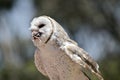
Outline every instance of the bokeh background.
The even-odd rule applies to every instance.
[[[105,80],[120,80],[120,0],[0,0],[0,80],[48,80],[48,79],[38,72],[34,64],[34,59],[33,59],[35,48],[31,40],[30,30],[29,32],[28,28],[30,27],[30,23],[33,18],[42,15],[46,15],[50,16],[60,23],[68,33],[71,38],[77,42],[78,42],[79,46],[84,49],[99,63],[101,72],[102,73]]]

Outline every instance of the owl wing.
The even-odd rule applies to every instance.
[[[103,77],[100,75],[99,68],[98,64],[86,53],[88,52],[86,52],[82,49],[77,46],[77,45],[70,43],[66,42],[68,43],[65,43],[63,48],[62,48],[65,52],[72,60],[73,61],[80,65],[80,66],[82,69],[81,70],[84,74],[86,76],[90,79],[88,80],[103,80]]]
[[[40,71],[43,75],[47,76],[47,74],[44,68],[40,55],[40,51],[41,50],[37,49],[36,48],[34,56],[35,62],[35,66],[37,67],[38,71]]]

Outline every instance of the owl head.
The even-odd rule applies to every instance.
[[[48,16],[41,16],[37,18],[35,18],[32,20],[30,29],[32,34],[32,40],[36,47],[37,46],[41,46],[48,42],[48,41],[50,38],[53,32],[53,24],[51,20]]]
[[[53,19],[47,16],[41,16],[36,18],[35,18],[32,20],[30,29],[32,33],[32,40],[35,46],[39,47],[45,45],[49,42],[49,43],[53,43],[54,45],[54,41],[58,40],[58,42],[56,42],[61,44],[66,40],[67,40],[75,44],[77,44],[77,43],[71,40],[66,32],[59,23],[58,23]]]

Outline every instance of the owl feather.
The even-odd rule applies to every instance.
[[[78,45],[74,40],[71,40],[66,32],[59,23],[58,23],[53,19],[47,16],[42,16],[37,18],[36,19],[35,17],[31,23],[31,25],[30,29],[32,33],[32,40],[34,44],[37,48],[35,52],[35,64],[38,70],[44,75],[50,78],[50,80],[103,80],[103,78],[100,73],[98,64],[89,56],[87,52],[86,52],[81,48]]]

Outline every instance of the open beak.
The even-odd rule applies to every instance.
[[[37,38],[41,37],[42,33],[40,32],[34,32],[36,33],[32,33],[32,37],[35,39],[39,39]]]

